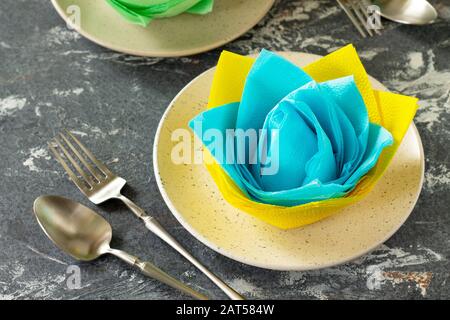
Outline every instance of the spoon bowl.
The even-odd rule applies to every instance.
[[[432,23],[437,19],[438,15],[434,7],[426,0],[371,0],[372,4],[380,6],[381,16],[387,19],[404,24],[421,25]]]
[[[109,223],[94,211],[76,202],[57,196],[43,196],[36,199],[34,203],[34,212],[40,225],[49,238],[61,249],[77,260],[86,261],[91,261],[108,252],[110,242],[112,238],[112,229]]]

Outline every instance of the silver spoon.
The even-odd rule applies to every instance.
[[[36,217],[41,227],[49,238],[61,249],[74,258],[83,261],[90,261],[99,257],[104,254],[111,254],[138,268],[146,275],[162,282],[195,298],[203,300],[207,300],[208,298],[175,279],[148,262],[144,262],[135,257],[123,251],[111,248],[110,243],[112,236],[112,229],[109,223],[99,215],[92,210],[72,200],[57,196],[41,196],[35,200],[33,208]]]
[[[380,7],[381,16],[387,19],[397,22],[405,24],[422,25],[432,23],[437,19],[438,15],[434,7],[426,0],[371,0],[371,3]]]

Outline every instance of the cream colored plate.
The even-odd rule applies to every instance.
[[[100,45],[116,51],[142,56],[163,57],[183,56],[195,54],[213,49],[232,41],[248,31],[260,21],[273,5],[274,0],[216,0],[213,12],[204,16],[184,14],[168,19],[155,20],[146,28],[128,23],[112,8],[103,0],[52,0],[53,5],[64,20],[70,24],[68,17],[74,16],[68,8],[73,5],[80,7],[81,28],[76,28],[83,36]]]
[[[206,169],[203,165],[174,165],[170,159],[171,150],[175,143],[171,141],[171,133],[177,128],[187,129],[187,122],[206,108],[214,68],[202,74],[185,87],[169,106],[162,119],[156,134],[154,148],[154,170],[159,188],[167,205],[178,220],[192,235],[214,250],[230,258],[247,264],[264,268],[280,270],[308,270],[332,266],[352,260],[374,249],[393,235],[405,221],[414,207],[422,187],[424,171],[424,156],[420,137],[414,125],[410,127],[396,155],[386,173],[369,196],[362,201],[322,221],[302,228],[286,231],[275,228],[248,215],[231,206],[224,200]],[[283,53],[287,58],[301,66],[316,60],[319,56],[300,53]],[[382,90],[387,89],[377,81],[371,78],[374,88]]]

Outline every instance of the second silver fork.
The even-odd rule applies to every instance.
[[[201,271],[225,293],[230,298],[234,300],[241,300],[244,298],[240,295],[207,269],[178,243],[156,220],[155,218],[146,214],[145,211],[125,196],[121,194],[121,189],[125,186],[126,182],[123,178],[119,177],[110,171],[107,166],[100,161],[69,131],[65,131],[65,134],[61,133],[49,143],[49,148],[63,167],[71,179],[83,194],[87,196],[89,200],[95,204],[99,204],[111,199],[119,199],[138,217],[144,222],[147,228],[177,251]],[[79,175],[75,174],[70,165],[72,166]],[[57,152],[57,148],[61,150],[61,152]],[[88,172],[83,169],[82,166],[86,168]]]
[[[336,0],[360,34],[365,38],[366,38],[368,34],[371,38],[375,34],[379,35],[382,33],[376,28],[371,28],[368,23],[369,16],[367,12],[368,3],[366,1],[358,0]]]

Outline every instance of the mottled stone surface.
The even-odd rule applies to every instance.
[[[60,194],[88,204],[86,200],[67,179],[58,165],[47,152],[46,141],[64,127],[73,128],[101,159],[108,160],[112,168],[129,180],[128,194],[148,211],[155,215],[167,229],[209,267],[249,298],[302,299],[411,299],[450,299],[450,156],[448,150],[450,127],[450,1],[434,0],[441,17],[434,25],[415,27],[385,22],[382,36],[362,40],[334,1],[278,1],[270,13],[256,28],[224,48],[242,53],[255,52],[262,48],[325,54],[350,42],[355,44],[369,72],[393,91],[420,97],[422,107],[415,120],[423,140],[426,157],[426,172],[424,188],[416,208],[404,226],[378,250],[356,261],[342,266],[311,272],[278,272],[258,269],[232,261],[205,247],[180,226],[165,205],[157,189],[152,168],[152,143],[158,121],[174,95],[194,77],[215,64],[221,49],[184,59],[145,59],[115,53],[93,44],[68,29],[47,0],[2,0],[0,6],[0,175],[0,299],[171,299],[184,298],[181,294],[143,276],[112,257],[105,257],[91,263],[77,263],[54,247],[41,231],[32,215],[31,209],[34,198],[42,194]],[[114,245],[142,256],[212,297],[223,298],[222,293],[193,267],[146,230],[124,207],[111,203],[97,209],[112,223],[115,234]],[[67,286],[67,267],[75,263],[81,268],[81,289],[71,291]]]

